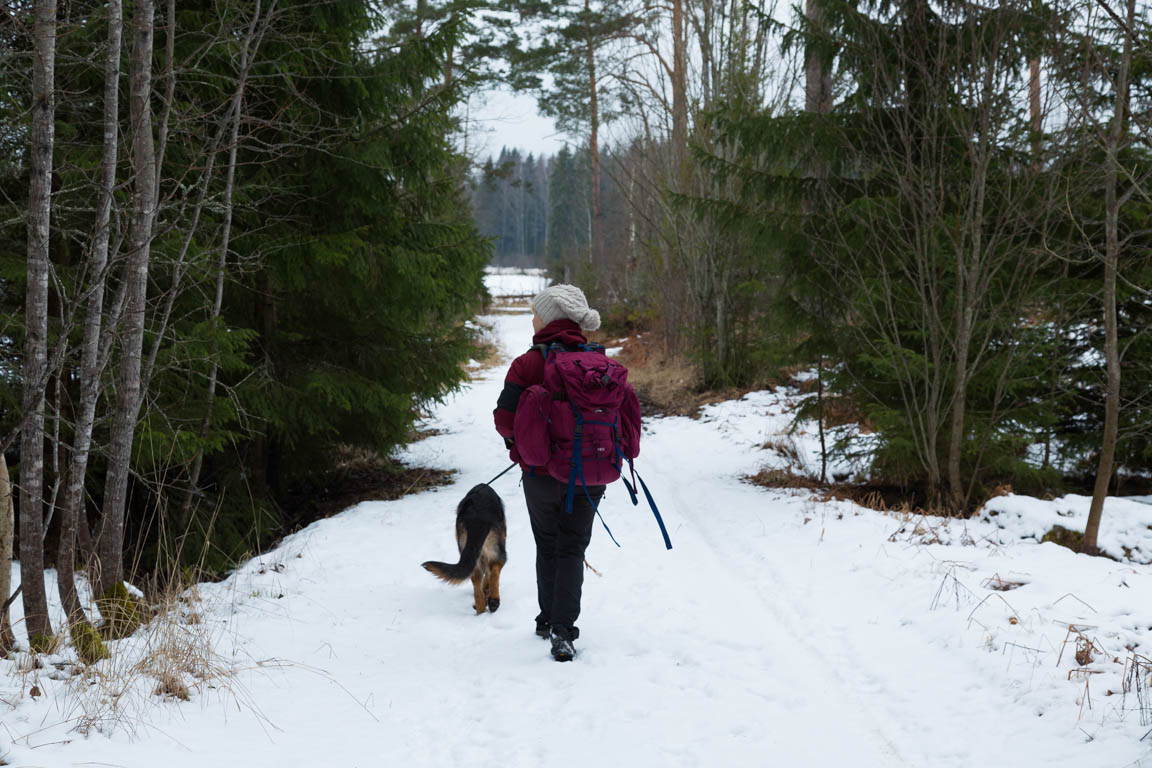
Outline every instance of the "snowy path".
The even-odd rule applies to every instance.
[[[497,368],[439,409],[431,425],[445,431],[409,448],[409,461],[460,470],[456,485],[393,502],[369,502],[303,530],[223,584],[202,588],[226,637],[224,651],[245,667],[228,692],[207,692],[188,704],[166,704],[130,738],[122,731],[85,738],[50,724],[76,716],[66,702],[19,708],[4,717],[4,731],[15,743],[6,759],[14,766],[110,765],[131,768],[375,766],[785,766],[864,768],[875,766],[1116,766],[1134,762],[1146,749],[1117,739],[1106,754],[1092,749],[1062,710],[1050,718],[987,672],[986,654],[954,613],[926,611],[940,573],[924,553],[887,542],[890,518],[832,518],[834,507],[751,487],[737,480],[761,460],[727,423],[723,405],[704,420],[668,419],[651,425],[638,463],[663,511],[675,548],[666,553],[649,511],[631,506],[622,487],[612,486],[601,510],[623,547],[617,549],[597,525],[587,559],[603,576],[587,573],[578,660],[556,665],[532,630],[535,605],[532,538],[515,472],[494,483],[508,507],[509,555],[498,613],[473,616],[469,588],[443,586],[419,567],[423,559],[452,559],[454,506],[463,493],[507,465],[490,420],[504,371]],[[528,346],[529,315],[491,316],[509,357]]]

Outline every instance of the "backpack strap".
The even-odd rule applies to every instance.
[[[619,543],[615,538],[604,520],[595,501],[591,498],[584,480],[582,469],[582,458],[580,449],[582,436],[583,419],[577,410],[573,408],[576,421],[575,436],[573,450],[573,455],[565,501],[565,510],[566,514],[572,515],[575,492],[575,484],[578,476],[585,495],[610,538],[616,546],[620,547]]]
[[[621,461],[627,461],[632,472],[637,480],[653,513],[663,538],[667,550],[672,549],[670,538],[656,504],[647,486],[640,475],[635,472],[633,461],[625,457],[618,447],[617,452]],[[633,504],[638,506],[639,502],[633,485],[629,484],[621,472],[621,479],[628,491]]]
[[[541,343],[533,345],[530,349],[536,350],[540,352],[546,363],[550,355],[560,351],[570,351],[569,347],[558,342],[551,342],[549,343]]]

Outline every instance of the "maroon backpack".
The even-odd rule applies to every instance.
[[[606,356],[603,345],[582,344],[572,350],[554,342],[550,345],[535,345],[545,359],[544,384],[530,386],[521,396],[516,411],[513,430],[516,451],[523,462],[533,467],[542,467],[553,477],[568,484],[564,509],[571,512],[576,486],[597,485],[605,485],[620,478],[624,460],[630,463],[639,455],[641,413],[637,396],[627,381],[628,370],[619,362]],[[667,548],[672,548],[666,530],[646,485],[641,478],[640,484],[661,528]],[[638,504],[634,487],[624,480],[633,504]]]

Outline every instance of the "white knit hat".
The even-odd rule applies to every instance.
[[[554,284],[532,298],[531,307],[546,325],[556,320],[566,318],[579,324],[583,330],[594,331],[600,327],[600,314],[589,307],[585,295],[578,287],[567,284]]]

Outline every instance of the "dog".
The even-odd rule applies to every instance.
[[[433,561],[423,562],[422,567],[447,583],[457,584],[470,577],[473,585],[475,613],[480,615],[486,611],[496,612],[500,605],[499,577],[506,562],[506,523],[503,503],[498,494],[487,484],[479,484],[471,489],[457,507],[456,534],[460,557],[456,564]]]

